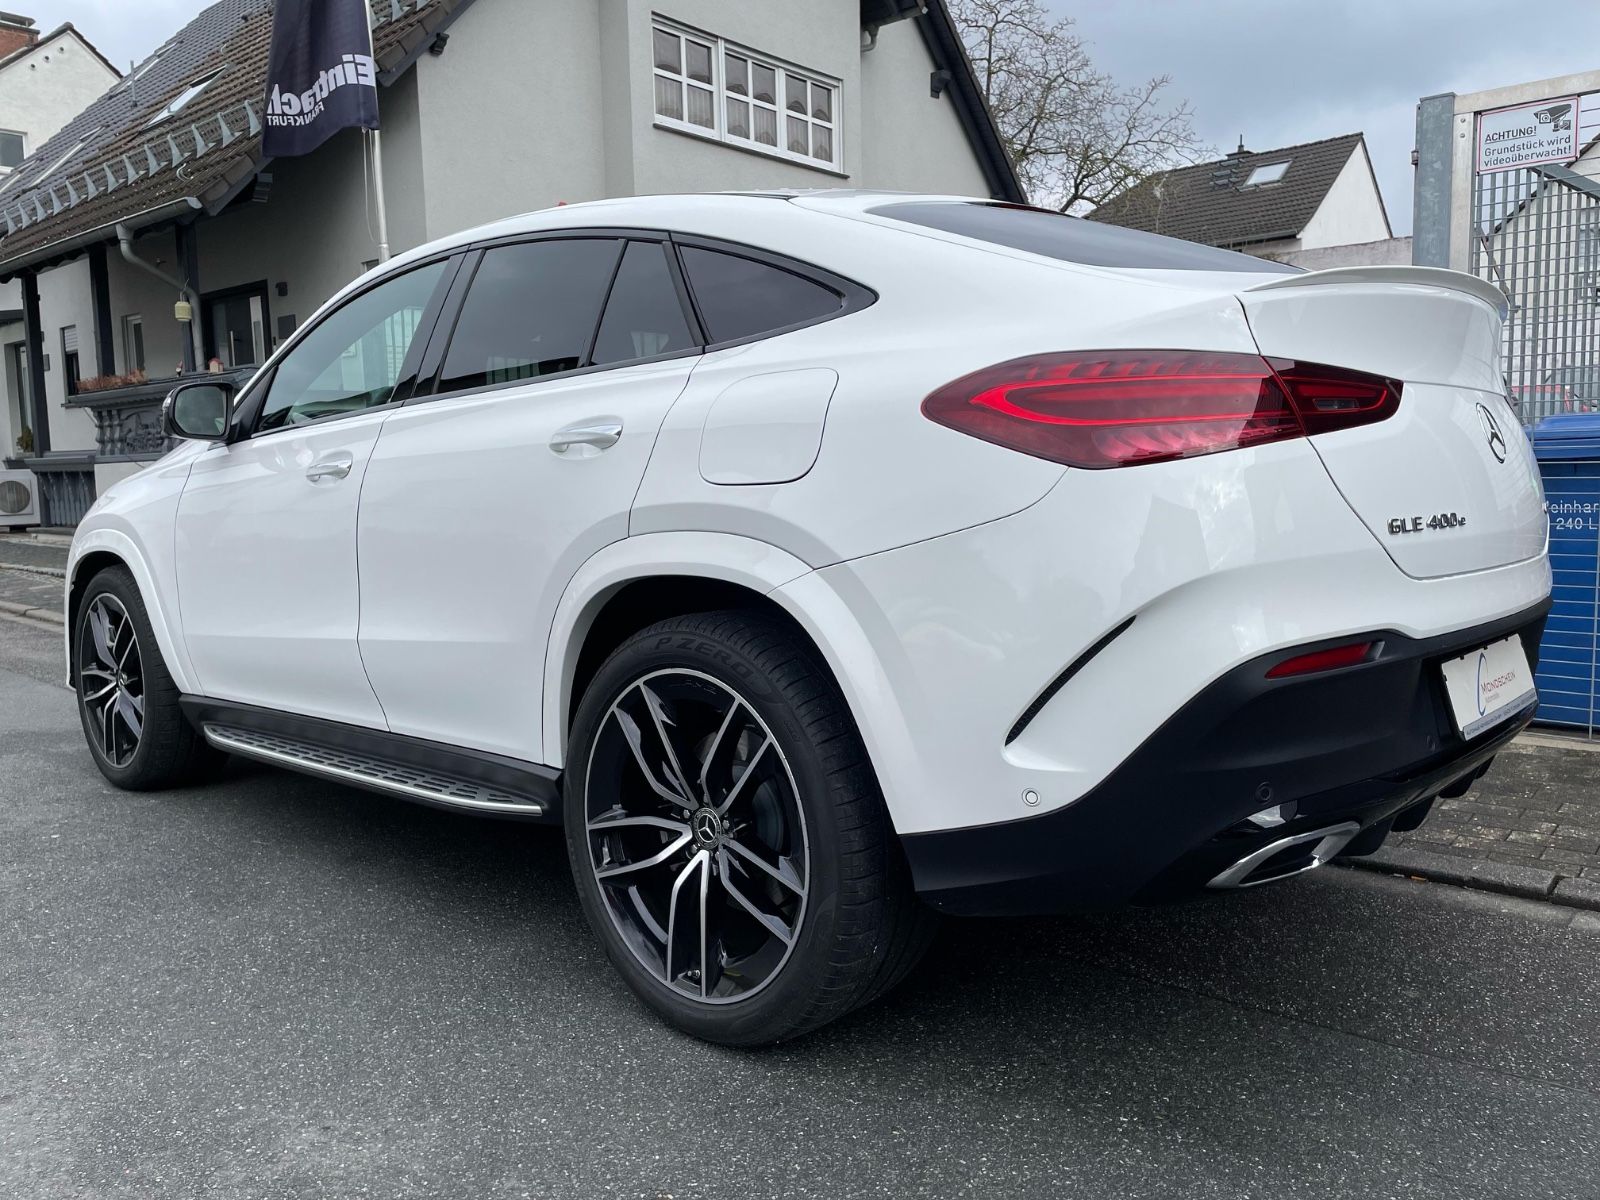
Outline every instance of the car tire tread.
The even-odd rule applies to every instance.
[[[909,874],[862,740],[834,679],[820,655],[777,618],[739,609],[680,616],[643,628],[615,650],[597,675],[594,683],[610,695],[618,664],[629,664],[641,650],[669,636],[698,638],[749,662],[774,689],[802,732],[801,752],[811,755],[823,784],[836,847],[837,884],[826,955],[814,977],[800,984],[782,978],[769,987],[789,989],[791,1000],[756,1025],[745,1027],[735,1005],[725,1021],[717,1013],[696,1021],[682,1007],[655,996],[633,976],[633,964],[607,947],[635,990],[663,1014],[694,1033],[725,1044],[751,1046],[792,1039],[835,1020],[888,991],[910,971],[926,949],[937,918],[912,892]],[[585,866],[576,843],[569,841],[575,871]],[[584,727],[582,709],[591,704],[586,696],[573,732]],[[819,919],[812,908],[806,922]]]
[[[97,573],[86,586],[78,612],[74,646],[84,634],[82,623],[93,597],[108,591],[123,605],[135,627],[143,673],[145,711],[143,732],[136,754],[126,767],[118,768],[106,763],[97,752],[93,756],[103,775],[118,788],[135,791],[154,790],[202,782],[215,776],[228,756],[210,745],[182,713],[179,701],[181,694],[162,657],[144,601],[132,574],[123,566],[110,566]],[[73,664],[73,687],[81,695],[76,660]],[[80,700],[80,717],[89,733]]]

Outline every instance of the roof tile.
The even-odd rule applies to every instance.
[[[1267,151],[1246,153],[1157,174],[1090,212],[1089,219],[1222,247],[1234,247],[1299,236],[1317,210],[1349,158],[1362,143],[1363,134],[1357,133]],[[1244,186],[1254,168],[1286,161],[1290,164],[1279,182]]]
[[[273,0],[216,0],[135,71],[96,100],[20,165],[0,189],[0,272],[11,260],[187,196],[216,211],[262,165],[260,123],[271,34]],[[368,0],[374,18],[374,46],[380,73],[393,73],[431,30],[472,0]],[[223,73],[179,114],[152,128],[150,119],[193,82],[215,70]],[[72,157],[51,168],[69,150]]]

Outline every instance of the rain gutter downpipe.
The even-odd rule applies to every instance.
[[[133,248],[134,231],[124,222],[117,222],[115,229],[122,257],[131,265],[142,269],[176,289],[190,307],[189,334],[183,350],[184,370],[185,375],[195,374],[203,361],[200,325],[201,308],[199,298],[187,282],[167,273],[155,265],[137,256]]]

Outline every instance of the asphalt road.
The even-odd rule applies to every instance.
[[[83,748],[70,694],[58,685],[54,634],[0,620],[0,1197],[216,1197],[987,1196],[1184,1197],[1595,1197],[1600,1183],[1600,918],[1566,909],[1335,869],[1219,903],[1067,920],[950,923],[920,972],[884,1003],[796,1044],[757,1054],[711,1049],[655,1024],[614,978],[581,921],[557,831],[446,814],[268,770],[239,768],[218,787],[160,794],[118,794],[101,781]]]

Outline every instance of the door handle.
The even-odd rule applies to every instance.
[[[609,448],[619,442],[624,426],[620,419],[605,418],[564,427],[550,438],[549,446],[555,454],[577,457],[587,457]]]
[[[342,479],[349,475],[354,460],[347,454],[321,460],[311,465],[306,471],[305,476],[307,480],[313,483]]]

